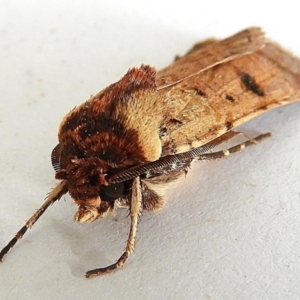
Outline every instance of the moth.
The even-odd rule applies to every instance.
[[[139,216],[143,210],[154,211],[163,208],[166,188],[170,182],[185,174],[193,161],[218,159],[239,151],[268,137],[270,133],[263,134],[227,149],[213,152],[214,148],[238,134],[233,128],[273,108],[287,104],[300,99],[300,60],[273,42],[267,39],[261,29],[252,27],[223,40],[212,39],[196,44],[184,57],[179,57],[169,66],[157,72],[153,67],[146,65],[130,69],[121,80],[109,86],[82,104],[70,111],[61,122],[58,134],[58,144],[53,150],[51,157],[56,179],[61,180],[49,194],[45,201],[0,253],[0,261],[34,224],[52,203],[57,201],[68,192],[79,207],[73,219],[80,223],[98,221],[122,207],[128,208],[131,220],[130,229],[125,251],[115,263],[109,266],[88,271],[86,277],[92,277],[110,272],[123,266],[125,262],[134,249]]]

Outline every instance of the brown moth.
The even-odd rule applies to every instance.
[[[287,104],[300,99],[300,61],[275,43],[267,40],[260,28],[249,28],[221,41],[212,39],[196,45],[186,56],[177,58],[174,63],[158,72],[150,66],[143,65],[139,68],[130,69],[121,80],[111,85],[68,113],[64,118],[60,126],[58,136],[59,142],[52,152],[52,163],[56,172],[55,177],[60,181],[48,196],[45,202],[33,215],[0,253],[0,260],[38,219],[48,207],[68,192],[79,207],[74,217],[77,222],[92,222],[114,212],[119,207],[129,207],[131,222],[130,230],[125,251],[115,263],[107,267],[95,269],[87,272],[85,277],[91,277],[107,273],[121,267],[134,249],[138,220],[142,210],[154,211],[163,207],[165,190],[168,183],[185,174],[192,161],[221,158],[255,143],[271,134],[264,134],[223,151],[211,152],[213,148],[238,134],[233,128],[273,108]]]

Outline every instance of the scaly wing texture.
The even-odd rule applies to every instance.
[[[246,29],[230,37],[220,41],[210,40],[195,45],[195,47],[185,56],[181,58],[169,66],[157,72],[156,83],[159,89],[176,84],[182,80],[198,74],[209,68],[234,59],[240,56],[252,53],[264,47],[266,42],[266,39],[261,29],[253,27],[253,28]],[[200,49],[196,51],[199,46],[200,44]]]
[[[235,127],[275,107],[287,104],[300,99],[300,61],[275,43],[265,40],[257,28],[251,28],[223,41],[209,45],[179,60],[169,67],[157,73],[157,81],[163,88],[157,87],[165,99],[165,104],[168,108],[169,115],[165,122],[165,133],[162,138],[163,144],[163,155],[185,152],[205,144]],[[211,53],[213,46],[216,50],[215,61],[212,53],[207,62],[203,56],[207,51]],[[197,55],[199,59],[199,70],[195,70]],[[233,48],[224,49],[223,45],[224,41],[228,44]],[[188,75],[188,69],[185,65],[191,66],[192,72]],[[237,45],[244,45],[239,50],[235,49]],[[222,60],[221,50],[226,52]],[[188,62],[191,57],[193,63]],[[175,72],[172,76],[172,67]],[[228,55],[234,52],[233,56]],[[181,74],[178,70],[182,70]]]

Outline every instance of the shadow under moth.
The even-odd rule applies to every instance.
[[[123,266],[125,262],[134,249],[139,216],[143,210],[154,211],[163,207],[166,188],[168,184],[186,173],[192,161],[219,159],[253,144],[271,135],[269,133],[260,135],[228,149],[214,152],[215,147],[230,139],[239,133],[232,130],[237,126],[273,108],[287,104],[300,99],[300,60],[273,42],[266,38],[260,28],[249,28],[223,40],[211,39],[195,45],[185,56],[177,58],[173,64],[159,71],[148,65],[130,69],[121,80],[109,86],[79,106],[70,111],[61,122],[58,135],[59,144],[53,150],[51,157],[56,179],[60,180],[56,187],[51,191],[45,201],[0,253],[0,260],[34,224],[48,207],[68,192],[78,206],[74,219],[78,222],[92,222],[113,213],[117,208],[124,207],[128,208],[131,222],[126,248],[118,260],[113,265],[88,271],[86,278],[108,273]]]

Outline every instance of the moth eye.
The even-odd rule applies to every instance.
[[[120,183],[118,183],[106,186],[102,186],[99,195],[101,199],[101,200],[111,202],[109,201],[113,201],[121,197],[124,193],[124,183],[122,182]]]

